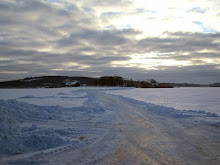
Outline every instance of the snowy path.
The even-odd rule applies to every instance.
[[[152,110],[143,103],[133,100],[124,98],[119,96],[115,96],[96,90],[87,90],[87,96],[88,100],[84,103],[84,107],[75,111],[68,109],[64,109],[62,114],[58,114],[54,119],[47,121],[47,128],[54,129],[62,138],[66,137],[66,142],[59,146],[48,149],[9,156],[0,157],[2,164],[61,164],[79,164],[83,165],[88,164],[177,164],[189,164],[212,165],[220,164],[220,121],[219,117],[209,117],[202,113],[190,112],[190,117],[185,111],[183,115],[174,110],[162,114],[160,110]],[[39,120],[34,123],[41,129],[45,124]],[[162,108],[160,106],[154,108]]]

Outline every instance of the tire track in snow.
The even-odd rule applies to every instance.
[[[194,164],[194,162],[201,164],[218,164],[220,161],[218,154],[220,145],[220,130],[214,128],[209,125],[199,124],[195,124],[192,118],[176,118],[172,116],[162,116],[157,112],[149,111],[142,105],[131,103],[123,98],[101,93],[97,93],[99,99],[103,107],[106,107],[115,113],[115,119],[112,126],[113,127],[112,132],[116,133],[111,143],[114,144],[113,149],[98,161],[98,164],[179,164]],[[214,135],[218,139],[213,139]],[[105,141],[109,140],[107,137]]]

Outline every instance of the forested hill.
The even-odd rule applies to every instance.
[[[162,88],[173,87],[172,85],[168,84],[161,83],[157,83],[155,79],[150,79],[147,81],[133,81],[132,79],[128,80],[124,79],[123,77],[117,76],[105,76],[98,78],[82,77],[78,77],[58,76],[43,76],[41,77],[28,77],[23,79],[10,81],[2,82],[0,82],[0,88],[56,88],[65,87],[67,82],[79,81],[77,82],[79,82],[81,86],[119,86],[130,87],[151,88]]]
[[[64,87],[66,83],[66,82],[70,82],[75,80],[80,82],[81,85],[85,84],[86,85],[93,85],[95,78],[83,77],[78,77],[60,76],[43,76],[41,77],[28,77],[24,79],[10,81],[0,82],[0,88],[35,88],[39,87],[54,88]]]

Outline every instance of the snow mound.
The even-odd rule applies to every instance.
[[[58,111],[59,107],[41,107],[25,103],[19,102],[15,100],[0,100],[0,115],[1,113],[0,120],[0,155],[4,154],[5,155],[10,155],[17,154],[29,151],[32,151],[46,149],[58,146],[64,144],[64,140],[60,136],[60,135],[56,133],[52,130],[47,128],[41,129],[34,124],[31,125],[27,122],[32,123],[35,121],[39,121],[47,123],[50,119],[59,119],[58,113],[60,116],[62,111]]]
[[[55,149],[58,147],[62,147],[66,145],[70,145],[76,148],[80,145],[87,144],[89,137],[91,142],[92,141],[98,138],[101,134],[105,133],[105,129],[99,128],[93,128],[91,124],[91,120],[93,120],[99,124],[103,124],[107,123],[111,121],[111,117],[106,114],[106,117],[102,118],[98,117],[105,113],[103,107],[100,107],[99,102],[96,102],[95,98],[90,94],[89,99],[85,102],[83,106],[79,107],[66,108],[59,106],[40,106],[17,101],[18,100],[0,100],[0,157],[11,156],[18,154],[23,154],[36,152],[43,151],[49,149]],[[87,138],[84,140],[80,140],[79,136],[80,137],[86,135]]]

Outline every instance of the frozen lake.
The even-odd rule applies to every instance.
[[[220,88],[216,87],[217,88],[199,87],[195,88],[191,87],[186,87],[188,88],[163,88],[165,89],[160,88],[156,89],[150,88],[138,88],[127,90],[114,90],[107,92],[116,95],[120,95],[134,99],[142,101],[159,105],[165,105],[163,106],[173,107],[178,110],[204,110],[208,112],[216,113],[216,114],[220,115]]]
[[[119,95],[137,100],[158,105],[163,105],[169,107],[173,107],[178,110],[202,110],[220,115],[220,88],[204,88],[206,87],[198,88],[193,88],[189,87],[185,88],[160,88],[156,89],[150,88],[132,88],[110,87],[81,87],[77,88],[68,88],[46,89],[42,88],[36,89],[0,89],[0,98],[5,100],[10,99],[15,99],[19,101],[26,102],[32,104],[47,106],[58,105],[68,108],[73,107],[80,107],[86,100],[84,92],[76,92],[82,90],[100,90],[110,94]]]

